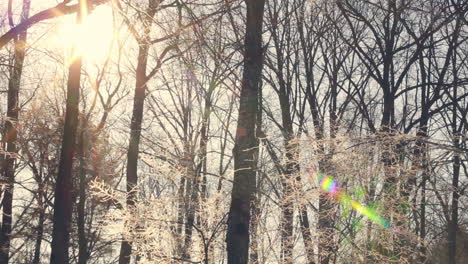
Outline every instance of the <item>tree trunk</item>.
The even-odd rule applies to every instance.
[[[319,215],[318,219],[319,233],[319,252],[318,250],[319,258],[319,263],[323,264],[327,264],[332,262],[332,256],[334,253],[334,244],[333,240],[334,228],[334,223],[333,216],[334,210],[333,201],[324,193],[320,193],[319,198]]]
[[[175,255],[183,255],[183,245],[182,236],[183,226],[185,215],[185,198],[184,200],[185,192],[186,177],[182,176],[180,178],[178,191],[177,194],[177,200],[178,204],[177,209],[177,221],[175,224],[175,233],[177,242]]]
[[[144,15],[143,21],[144,29],[143,36],[138,39],[139,45],[136,73],[136,82],[132,116],[130,128],[130,139],[127,157],[127,168],[126,172],[127,176],[127,206],[130,211],[135,206],[136,200],[138,177],[137,172],[138,164],[139,148],[143,118],[144,101],[146,96],[148,78],[147,73],[147,66],[150,44],[151,44],[149,39],[154,16],[159,2],[158,1],[150,0],[149,5]],[[121,246],[119,260],[119,264],[129,264],[132,251],[132,246],[131,241],[123,240]]]
[[[460,164],[461,166],[460,158],[458,154],[454,154],[453,161],[452,193],[451,219],[450,220],[448,230],[448,248],[449,264],[456,264],[457,246],[458,218],[458,206],[459,208],[458,202],[460,194],[459,193],[459,186]],[[455,146],[459,148],[458,139],[453,139],[456,141]]]
[[[153,21],[159,1],[153,0],[148,0],[149,5],[144,14],[143,23],[144,28],[142,36],[138,38],[139,49],[138,53],[136,73],[136,81],[132,117],[130,127],[130,139],[127,157],[126,179],[127,197],[127,207],[131,212],[135,205],[137,198],[136,196],[137,192],[136,188],[138,183],[138,177],[137,172],[138,164],[139,148],[143,118],[144,101],[146,96],[147,87],[147,83],[149,79],[147,75],[147,66],[150,44],[150,34]],[[119,258],[119,264],[129,264],[132,252],[132,242],[125,239],[122,241]]]
[[[247,264],[249,255],[249,234],[251,211],[251,204],[255,190],[256,178],[256,165],[254,161],[255,153],[258,149],[258,142],[255,138],[256,134],[256,123],[258,107],[258,93],[261,80],[262,62],[263,53],[262,46],[262,28],[265,0],[246,0],[247,10],[246,31],[245,40],[243,80],[242,80],[238,121],[236,133],[234,152],[234,176],[226,239],[228,258],[228,264]]]
[[[79,143],[79,160],[80,164],[79,169],[79,182],[78,191],[79,199],[77,209],[77,216],[78,238],[78,245],[79,249],[78,256],[78,264],[86,264],[88,259],[88,253],[86,237],[85,224],[85,215],[86,193],[86,181],[85,158],[86,148],[88,144],[87,139],[86,133],[87,127],[87,120],[83,120],[83,126],[81,129]]]
[[[68,251],[69,245],[69,237],[71,226],[73,200],[73,183],[72,179],[73,163],[76,147],[76,135],[78,123],[79,107],[79,100],[81,69],[82,60],[79,54],[73,61],[69,68],[69,74],[67,86],[67,96],[64,128],[58,174],[56,181],[54,200],[54,205],[53,228],[51,250],[51,255],[50,264],[58,264],[69,263],[69,255]],[[77,24],[83,23],[84,12],[88,12],[87,7],[86,0],[80,0],[80,6],[85,7],[79,9],[77,17]]]
[[[261,216],[261,209],[260,205],[261,199],[261,194],[263,179],[263,177],[257,177],[256,188],[251,204],[250,241],[250,245],[251,249],[250,254],[250,263],[255,264],[259,264],[258,232],[259,221]],[[262,116],[263,112],[263,90],[260,86],[258,93],[258,107],[256,123],[256,140],[255,144],[259,146],[260,142],[260,139],[264,137],[262,129],[263,120]],[[256,151],[254,157],[254,161],[257,165],[259,161],[259,156],[260,152]]]
[[[258,191],[257,193],[254,197],[252,203],[251,213],[250,236],[251,241],[250,242],[251,247],[250,256],[250,263],[255,264],[259,264],[258,239],[258,227],[260,216],[261,216],[260,211],[260,196]],[[259,185],[256,186],[259,187]]]
[[[5,186],[2,203],[3,207],[2,214],[2,223],[0,231],[0,263],[8,264],[11,239],[13,197],[13,193],[15,170],[15,156],[18,150],[16,144],[17,136],[16,125],[19,115],[19,94],[21,78],[25,56],[25,46],[27,38],[27,32],[23,31],[15,41],[14,52],[14,64],[11,73],[8,85],[7,120],[5,123],[5,127],[2,141],[6,146],[7,153],[2,161],[2,173],[5,180]],[[21,21],[26,20],[29,16],[30,4],[30,0],[24,0],[23,4]]]
[[[139,45],[138,62],[136,72],[136,83],[133,108],[133,112],[131,122],[130,141],[127,156],[127,204],[128,209],[132,210],[136,202],[136,188],[138,181],[137,171],[138,165],[139,145],[140,141],[143,116],[145,93],[147,89],[147,84],[146,73],[148,56],[149,44],[145,43]],[[129,264],[132,251],[132,246],[131,241],[123,240],[121,246],[119,260],[119,264]]]
[[[287,131],[288,136],[285,140],[286,156],[286,168],[283,175],[281,175],[282,179],[283,194],[282,203],[281,238],[281,250],[282,263],[289,264],[293,264],[293,253],[294,241],[293,237],[294,221],[294,180],[294,174],[299,172],[299,165],[296,160],[297,148],[297,144],[291,142],[291,137],[292,131]],[[283,128],[289,124],[283,123]],[[292,124],[290,124],[292,129]]]
[[[35,243],[34,255],[32,264],[38,264],[40,263],[41,255],[41,247],[43,238],[44,230],[45,214],[45,210],[44,205],[42,201],[43,194],[42,191],[38,194],[39,198],[38,198],[40,210],[37,228],[37,235]]]
[[[283,190],[283,194],[281,207],[282,211],[281,228],[281,254],[282,262],[286,264],[293,264],[293,247],[294,207],[294,194],[295,174],[299,172],[300,169],[297,161],[298,155],[298,146],[294,139],[293,123],[291,115],[289,96],[290,89],[281,76],[280,77],[279,101],[280,101],[283,130],[286,158],[286,162],[284,172],[281,176],[281,182]]]
[[[315,264],[314,251],[314,245],[312,241],[312,235],[310,229],[310,223],[306,207],[305,206],[301,206],[300,211],[300,221],[301,231],[307,256],[307,263],[310,264]]]
[[[206,164],[207,148],[209,124],[209,120],[211,112],[211,96],[215,86],[211,84],[205,98],[204,111],[203,113],[202,124],[200,131],[200,144],[199,163],[196,167],[195,172],[193,169],[193,162],[190,154],[191,150],[187,148],[185,152],[187,156],[185,162],[187,173],[187,177],[194,180],[192,185],[191,192],[187,206],[187,217],[185,229],[185,235],[184,244],[182,250],[182,258],[186,260],[190,260],[190,250],[192,242],[193,230],[193,226],[195,223],[196,212],[200,205],[200,201],[206,198],[206,174],[203,173],[206,172]],[[190,144],[187,137],[186,147]],[[186,110],[191,112],[191,106]],[[208,254],[204,255],[208,257]],[[204,261],[208,261],[206,258]]]
[[[45,199],[45,194],[43,178],[43,169],[37,170],[37,167],[33,165],[31,168],[35,179],[38,185],[36,196],[38,206],[39,210],[39,216],[36,231],[37,231],[34,251],[32,264],[39,264],[41,259],[41,248],[44,232],[44,224],[46,216],[46,206],[44,202],[46,198]],[[24,149],[29,158],[31,162],[33,159],[28,151],[26,146]],[[41,154],[40,162],[41,166],[44,164],[44,156],[45,155]]]
[[[186,222],[185,223],[185,233],[184,240],[182,248],[182,253],[181,257],[184,259],[190,259],[190,250],[192,239],[193,230],[193,226],[195,223],[195,215],[198,202],[198,198],[200,182],[200,177],[201,175],[194,171],[193,166],[193,161],[190,148],[188,147],[190,144],[187,137],[186,139],[184,149],[184,158],[185,176],[187,180],[185,203]]]
[[[459,153],[455,152],[454,151],[452,161],[453,170],[452,183],[452,197],[451,214],[448,229],[448,264],[457,264],[457,243],[458,221],[458,212],[460,192],[459,187],[459,183],[461,163],[460,157]],[[460,140],[462,136],[461,132],[457,126],[457,90],[458,86],[457,85],[453,88],[452,121],[452,130],[453,144],[456,150],[460,149]],[[456,62],[457,56],[457,52],[454,50],[452,62],[453,66],[454,83],[457,83],[458,79],[458,72]]]

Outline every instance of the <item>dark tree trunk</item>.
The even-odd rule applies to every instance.
[[[81,72],[81,56],[77,56],[71,64],[69,68],[69,74],[67,86],[67,96],[64,128],[58,174],[56,181],[54,200],[54,205],[53,228],[51,250],[51,255],[50,264],[58,264],[69,263],[69,255],[68,251],[69,245],[69,236],[71,228],[71,224],[73,201],[73,182],[72,178],[73,164],[76,148],[76,136],[78,123],[80,82]],[[83,12],[89,12],[81,7],[77,16],[77,23],[82,23]],[[80,0],[80,6],[86,6],[86,0]]]
[[[138,165],[139,148],[141,133],[141,128],[143,120],[144,101],[146,96],[147,87],[147,83],[149,79],[147,75],[147,66],[150,44],[150,34],[153,21],[159,1],[153,0],[149,0],[147,9],[142,20],[144,28],[142,36],[137,38],[139,46],[136,73],[136,81],[132,117],[130,127],[130,140],[127,155],[126,182],[127,194],[127,207],[131,212],[138,198],[136,196],[137,192],[136,188],[138,183],[138,177],[137,173]],[[132,242],[125,239],[122,241],[119,258],[119,264],[129,264],[132,252]],[[152,70],[154,74],[157,70],[156,68]]]
[[[43,167],[45,163],[44,158],[44,152],[41,151],[39,164],[41,166],[39,170],[37,168],[34,164],[33,159],[29,151],[26,146],[22,149],[28,157],[29,161],[33,164],[31,167],[35,180],[38,185],[38,190],[37,188],[36,196],[39,213],[38,222],[36,228],[36,236],[35,245],[32,264],[39,264],[41,259],[41,249],[44,232],[44,224],[46,217],[46,205],[44,201],[46,200],[46,196],[45,192],[43,174]]]
[[[78,256],[78,264],[86,264],[89,256],[88,252],[86,236],[85,225],[85,216],[86,194],[86,184],[85,155],[88,144],[87,139],[86,133],[87,127],[87,120],[83,120],[83,126],[81,129],[79,141],[79,160],[80,164],[79,169],[79,180],[78,193],[79,197],[77,209],[77,217],[78,239],[78,245],[79,249]]]
[[[282,122],[281,133],[282,131],[286,160],[286,165],[276,164],[283,167],[280,173],[280,180],[282,188],[280,229],[281,239],[281,262],[285,264],[292,264],[294,243],[293,235],[294,229],[294,204],[296,179],[295,175],[299,172],[300,168],[297,160],[298,154],[298,150],[293,127],[293,120],[296,110],[291,104],[297,99],[297,95],[292,87],[292,83],[293,76],[290,71],[291,67],[297,66],[290,62],[291,56],[286,54],[292,49],[289,40],[284,40],[283,38],[289,39],[292,24],[287,20],[282,24],[278,24],[279,17],[275,10],[275,2],[267,8],[272,25],[271,32],[274,49],[277,54],[276,59],[270,59],[276,65],[271,67],[276,76],[276,80],[270,80],[278,95]],[[289,1],[282,8],[284,12],[289,13]],[[277,29],[278,26],[282,27],[284,31]]]
[[[250,243],[251,247],[250,254],[250,263],[255,264],[259,264],[258,239],[258,228],[259,220],[261,215],[260,210],[260,197],[259,192],[257,192],[252,202],[251,214],[250,235],[250,239],[251,239]],[[257,184],[257,188],[261,187]]]
[[[452,161],[453,170],[452,183],[452,197],[451,214],[448,229],[448,264],[457,264],[457,243],[458,221],[458,211],[460,194],[459,185],[460,171],[461,165],[460,154],[454,151]],[[452,132],[453,142],[455,149],[460,149],[460,139],[462,138],[462,134],[457,125],[457,107],[458,101],[457,103],[456,99],[458,95],[457,92],[458,84],[453,88],[452,121]],[[458,73],[456,60],[457,58],[457,52],[454,50],[453,55],[452,63],[453,67],[454,83],[458,83]]]
[[[136,196],[136,188],[138,181],[137,171],[138,165],[139,148],[141,133],[141,129],[143,117],[144,101],[147,88],[147,83],[146,73],[148,56],[149,44],[145,43],[139,45],[138,62],[136,70],[136,83],[131,124],[130,139],[127,158],[127,206],[130,211],[135,205],[137,197]],[[119,264],[129,264],[132,251],[132,245],[131,241],[123,240],[121,246],[119,260]]]
[[[193,162],[190,153],[190,149],[186,148],[186,157],[185,164],[188,178],[193,180],[190,197],[188,197],[187,209],[187,218],[185,228],[185,237],[182,250],[182,258],[188,260],[190,259],[190,250],[192,242],[193,230],[193,226],[195,222],[196,213],[197,209],[200,205],[200,200],[205,199],[206,189],[206,184],[205,182],[206,176],[203,171],[206,164],[207,148],[209,124],[209,120],[211,112],[211,95],[215,86],[211,84],[205,98],[205,107],[202,120],[202,125],[200,131],[201,136],[200,141],[199,163],[198,163],[195,172],[193,169]],[[188,148],[189,144],[188,137],[186,145]],[[191,107],[187,107],[187,111],[191,111]],[[206,263],[209,260],[205,259]],[[208,256],[207,251],[205,255]]]
[[[195,223],[195,215],[197,204],[199,191],[200,181],[200,175],[195,172],[193,168],[193,160],[189,146],[191,144],[186,136],[184,155],[185,157],[183,162],[185,167],[185,176],[187,180],[185,203],[186,222],[185,223],[185,233],[181,257],[184,259],[190,259],[190,250],[192,239],[193,230],[193,226]]]
[[[182,176],[181,178],[180,176],[179,186],[177,194],[178,207],[177,210],[177,223],[175,223],[175,232],[177,239],[177,248],[175,254],[178,255],[183,255],[183,243],[182,236],[183,226],[185,215],[184,208],[185,210],[185,192],[186,178]]]
[[[250,263],[255,264],[259,264],[258,232],[259,221],[261,216],[261,209],[260,205],[261,199],[261,191],[256,190],[262,190],[263,177],[257,177],[256,188],[251,205],[251,211],[250,234],[250,245],[251,249],[249,259]],[[262,115],[263,113],[263,90],[260,86],[258,93],[258,107],[256,123],[256,140],[255,144],[258,145],[260,144],[260,139],[264,138],[262,129],[263,119]],[[259,161],[259,151],[256,151],[254,161],[257,165]]]
[[[291,140],[285,139],[286,157],[286,168],[282,177],[283,196],[282,200],[281,238],[281,251],[282,263],[289,264],[293,264],[293,253],[294,241],[293,237],[294,217],[294,181],[295,183],[294,174],[299,172],[299,165],[296,160],[297,148],[297,143],[293,143]],[[284,128],[286,125],[284,122],[283,124]],[[290,135],[288,139],[292,139]]]
[[[314,129],[318,140],[323,133],[323,128],[317,104],[316,103],[316,96],[314,88],[314,83],[315,83],[313,66],[315,59],[315,49],[319,48],[311,45],[308,41],[309,36],[306,32],[306,23],[304,19],[305,8],[302,6],[299,11],[298,20],[298,31],[300,42],[300,47],[305,61],[308,61],[304,65],[306,76],[306,90],[305,95],[311,111]],[[300,221],[301,231],[307,256],[308,263],[311,264],[315,263],[314,248],[315,244],[312,240],[312,235],[310,229],[310,223],[306,206],[301,205],[300,209]]]
[[[312,235],[310,229],[310,223],[307,211],[305,206],[301,206],[300,211],[300,221],[301,231],[307,256],[307,263],[310,264],[315,264],[314,251],[314,245],[312,241]]]
[[[39,217],[38,221],[36,239],[35,244],[34,255],[32,264],[39,264],[41,259],[41,248],[43,237],[44,232],[45,212],[44,204],[43,199],[43,186],[40,186],[40,190],[38,194],[38,203],[40,212],[39,213]]]
[[[331,262],[334,251],[334,242],[332,241],[334,232],[334,221],[333,219],[334,207],[329,197],[328,198],[326,194],[322,193],[319,196],[319,214],[318,225],[320,229],[319,238],[319,252],[318,250],[319,258],[319,263],[323,264],[327,264]]]
[[[260,87],[263,56],[262,43],[262,28],[265,0],[246,0],[247,10],[246,31],[245,40],[243,80],[242,80],[238,121],[236,133],[234,152],[234,168],[235,168],[228,223],[228,227],[226,239],[227,244],[228,264],[247,264],[249,255],[249,233],[251,213],[251,204],[255,190],[256,180],[256,165],[254,160],[258,145],[256,138],[256,123],[258,107],[258,95]]]
[[[14,52],[14,64],[12,68],[8,85],[7,120],[5,126],[2,142],[6,145],[7,154],[2,161],[2,174],[5,180],[5,186],[2,203],[3,207],[2,214],[2,223],[0,231],[0,263],[8,264],[9,260],[10,245],[11,241],[12,221],[13,193],[15,170],[15,156],[18,150],[16,143],[17,137],[16,125],[19,115],[19,92],[25,54],[25,45],[27,38],[27,32],[23,31],[15,41]],[[30,0],[24,0],[21,21],[26,20],[29,16],[30,4]]]
[[[281,254],[282,262],[286,264],[293,264],[293,245],[294,207],[294,192],[295,174],[299,172],[299,165],[297,161],[298,155],[298,146],[294,139],[293,123],[291,115],[289,96],[291,89],[283,80],[280,76],[280,82],[279,97],[281,109],[283,131],[286,154],[286,163],[283,175],[281,175],[281,181],[283,189],[282,208],[281,231]]]
[[[421,193],[421,200],[419,218],[420,219],[419,230],[418,230],[421,241],[424,241],[426,236],[426,186],[427,180],[429,176],[429,171],[427,159],[427,150],[425,144],[418,137],[418,142],[416,149],[415,157],[419,164],[419,168],[422,172]],[[427,106],[428,98],[428,91],[427,87],[426,82],[430,82],[430,77],[426,73],[424,62],[424,59],[421,55],[419,59],[422,85],[421,96],[422,118],[419,129],[418,134],[423,137],[427,137],[427,125],[429,118],[429,110]],[[425,243],[420,243],[419,248],[420,255],[418,259],[422,263],[426,263],[426,248]],[[411,188],[416,188],[416,180],[410,179],[412,182],[409,183],[413,186]],[[418,148],[418,145],[421,145],[421,148]],[[429,72],[431,69],[429,66]]]
[[[458,184],[459,186],[460,164],[460,158],[456,153],[453,158],[453,168],[452,189],[453,187],[452,195],[451,218],[449,223],[448,232],[448,248],[449,264],[457,264],[457,243],[458,221],[458,207],[459,207],[458,203],[460,194],[459,193],[459,189]]]

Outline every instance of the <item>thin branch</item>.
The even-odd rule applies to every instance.
[[[70,0],[66,0],[56,6],[42,11],[34,15],[22,22],[17,25],[0,37],[0,49],[7,45],[9,41],[10,41],[33,25],[38,23],[42,21],[66,15],[74,13],[79,10],[79,4],[69,5],[71,6],[66,5],[70,2]],[[105,3],[110,0],[90,0],[94,7]]]

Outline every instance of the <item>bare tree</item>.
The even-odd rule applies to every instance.
[[[15,178],[15,161],[18,150],[17,143],[17,126],[20,110],[19,99],[19,95],[21,84],[21,80],[26,51],[27,31],[24,31],[15,39],[13,59],[14,63],[11,69],[8,85],[8,89],[7,118],[3,133],[2,145],[6,145],[6,157],[2,161],[2,174],[5,180],[2,204],[2,224],[0,232],[0,262],[8,264],[9,260],[12,226],[13,191]],[[29,16],[30,6],[31,0],[24,0],[20,22],[24,22]],[[11,26],[14,26],[12,11],[12,1],[10,0],[8,7],[8,18]]]
[[[249,233],[251,213],[251,203],[255,192],[256,174],[256,166],[254,157],[258,147],[256,139],[256,122],[258,107],[258,97],[260,86],[263,56],[262,43],[262,31],[263,17],[265,1],[263,0],[256,1],[246,0],[247,14],[244,48],[244,63],[243,76],[240,95],[240,102],[235,144],[234,151],[234,177],[232,195],[228,221],[228,228],[226,237],[228,257],[228,263],[237,263],[241,264],[248,263],[249,251]]]
[[[55,189],[54,202],[54,210],[51,257],[50,259],[51,263],[69,263],[69,243],[70,237],[73,202],[73,166],[76,149],[76,137],[78,124],[81,69],[82,60],[80,55],[70,63],[67,87],[67,96],[64,128],[60,160]],[[77,15],[77,24],[83,23],[83,20],[87,13],[88,4],[86,0],[79,0],[80,8]]]
[[[147,91],[147,83],[160,69],[165,57],[169,51],[177,47],[171,44],[165,48],[157,58],[157,63],[148,73],[148,59],[151,45],[158,42],[165,41],[165,37],[159,38],[155,40],[151,40],[151,32],[155,15],[158,11],[167,7],[157,0],[149,0],[147,8],[144,11],[138,10],[141,24],[143,28],[142,32],[138,32],[132,23],[127,19],[127,23],[139,46],[138,50],[137,61],[135,87],[132,116],[130,127],[130,140],[127,155],[126,181],[127,189],[127,206],[131,208],[136,202],[136,195],[137,191],[136,187],[138,183],[138,165],[139,149],[144,109],[144,103]],[[124,239],[121,245],[119,260],[119,264],[129,264],[132,252],[132,247],[131,242]]]

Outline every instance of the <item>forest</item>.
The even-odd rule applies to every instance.
[[[157,264],[270,264],[397,263],[468,264],[468,0],[1,0],[0,11],[0,264]]]

